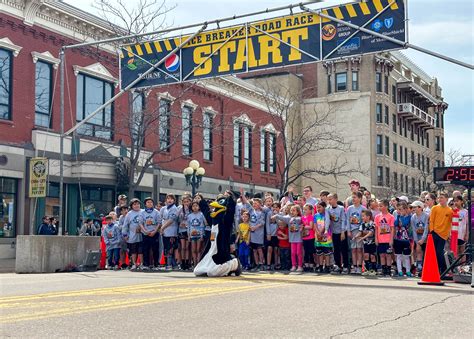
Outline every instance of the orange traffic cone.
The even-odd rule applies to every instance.
[[[163,265],[163,267],[166,263],[164,252],[162,250],[161,256],[160,265]]]
[[[437,260],[433,239],[431,234],[429,234],[427,239],[427,243],[424,261],[421,280],[417,283],[420,285],[437,285],[441,286],[445,284],[440,280],[440,277]]]

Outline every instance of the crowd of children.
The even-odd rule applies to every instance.
[[[271,193],[251,198],[242,192],[237,202],[232,250],[241,262],[243,270],[259,271],[264,270],[280,270],[294,272],[308,272],[346,274],[412,276],[421,272],[428,232],[432,234],[441,272],[445,267],[444,250],[450,248],[455,255],[461,255],[468,237],[467,214],[461,193],[456,191],[449,201],[446,193],[439,193],[438,198],[432,193],[424,192],[419,199],[410,204],[405,196],[388,200],[378,200],[351,181],[351,195],[343,202],[339,200],[337,194],[321,190],[319,199],[312,196],[312,188],[306,185],[301,196],[294,196],[290,190],[278,201]],[[137,199],[132,199],[127,206],[121,201],[116,210],[119,216],[112,212],[105,218],[106,224],[102,233],[107,248],[108,268],[117,269],[126,267],[124,258],[128,253],[131,270],[157,270],[163,266],[168,269],[192,270],[199,261],[203,248],[210,237],[210,226],[200,208],[201,195],[192,196],[186,193],[178,205],[174,195],[168,193],[164,206],[154,203],[153,199],[147,198],[142,203]]]

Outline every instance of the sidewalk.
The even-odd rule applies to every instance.
[[[11,258],[13,259],[0,259],[0,273],[11,273],[15,272],[15,258]]]

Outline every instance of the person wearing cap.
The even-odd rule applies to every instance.
[[[416,262],[417,270],[421,275],[424,253],[425,253],[427,234],[428,236],[429,222],[429,216],[424,210],[424,203],[420,201],[414,201],[411,205],[414,209],[411,219],[411,228],[413,236],[415,253],[416,255]]]
[[[145,208],[141,212],[141,218],[142,224],[140,224],[141,231],[143,235],[143,244],[144,270],[153,269],[153,265],[151,265],[150,256],[150,251],[152,252],[153,258],[153,263],[156,269],[159,265],[159,259],[160,255],[159,248],[159,228],[161,224],[161,216],[159,212],[154,208],[154,201],[150,196],[144,199]]]
[[[143,222],[141,212],[141,205],[140,200],[135,198],[130,201],[129,206],[130,210],[127,214],[124,221],[122,231],[122,235],[128,246],[129,253],[131,256],[133,263],[131,269],[134,270],[142,268],[143,260],[143,239],[140,226]],[[137,265],[137,256],[140,261],[140,266]]]
[[[124,194],[122,194],[118,196],[118,203],[114,208],[114,212],[115,210],[116,215],[120,215],[120,207],[125,206],[127,206],[127,196]]]

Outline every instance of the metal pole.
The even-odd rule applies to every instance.
[[[361,31],[368,34],[381,38],[407,48],[411,48],[421,52],[444,60],[470,69],[474,69],[474,65],[466,63],[444,55],[437,53],[415,45],[381,34],[342,20],[336,18],[322,13],[320,10],[313,10],[301,5],[300,8],[305,11],[311,13],[318,15],[321,17],[329,19],[336,22]]]
[[[221,19],[220,19],[182,26],[146,33],[136,34],[101,40],[99,41],[89,42],[63,46],[63,48],[67,49],[94,45],[98,45],[118,41],[122,41],[127,39],[143,37],[145,36],[165,33],[197,27],[204,25],[212,24],[216,24],[237,19],[278,11],[289,9],[300,6],[323,2],[325,0],[312,0],[314,1],[309,1],[297,3],[279,7],[272,8],[268,8],[264,10],[239,15],[235,15]]]
[[[196,171],[193,172],[193,173],[191,185],[192,187],[192,197],[194,197],[196,193]]]
[[[59,170],[60,174],[59,190],[59,224],[58,235],[62,235],[64,228],[64,223],[63,198],[64,192],[63,188],[64,182],[64,90],[65,56],[65,52],[63,48],[60,51],[60,166]]]
[[[82,120],[66,132],[63,134],[67,136],[76,130],[90,120],[95,115],[114,102],[118,98],[121,96],[149,74],[162,64],[166,59],[184,46],[196,36],[202,32],[207,26],[205,24],[202,28],[190,36],[182,43],[174,49],[163,58],[149,68],[149,69],[123,89],[121,90],[114,96]]]

